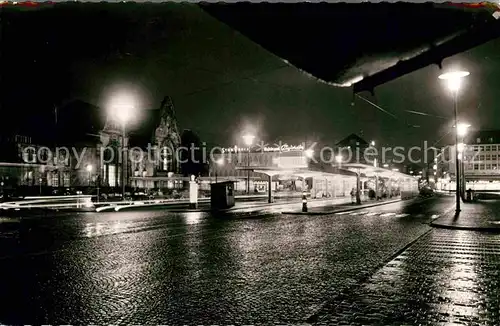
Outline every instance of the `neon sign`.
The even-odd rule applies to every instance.
[[[304,151],[304,145],[290,146],[288,144],[284,144],[284,145],[272,147],[264,147],[263,150],[265,152],[281,152],[300,151]]]
[[[292,146],[287,144],[279,145],[276,144],[276,146],[256,146],[251,150],[247,147],[239,147],[237,146],[225,148],[220,148],[221,153],[232,153],[247,152],[251,151],[256,152],[297,152],[305,150],[304,145],[296,145]]]

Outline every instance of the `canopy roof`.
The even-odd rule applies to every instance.
[[[337,86],[354,86],[355,93],[366,90],[373,91],[374,87],[431,64],[440,64],[443,59],[472,48],[500,36],[500,13],[498,5],[491,3],[470,4],[398,3],[246,3],[204,3],[200,5],[204,10],[294,66],[324,81]]]
[[[384,168],[376,167],[369,165],[361,163],[343,163],[334,166],[338,168],[337,169],[350,171],[356,173],[364,174],[366,176],[372,176],[376,175],[383,178],[401,179],[415,178],[411,175],[410,175],[396,171],[389,170]]]

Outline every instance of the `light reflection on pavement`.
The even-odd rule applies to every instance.
[[[171,213],[160,210],[79,214],[41,219],[24,219],[17,223],[3,223],[0,232],[11,236],[0,237],[0,263],[8,268],[0,268],[0,297],[6,304],[0,307],[0,322],[8,324],[29,323],[74,324],[238,324],[301,323],[322,309],[326,303],[374,273],[390,256],[429,230],[430,217],[446,209],[452,202],[445,198],[416,203],[402,202],[362,210],[354,214],[314,216],[280,215],[282,207],[239,212],[213,214],[201,212]],[[445,285],[435,284],[444,291]],[[461,270],[450,270],[456,274]]]

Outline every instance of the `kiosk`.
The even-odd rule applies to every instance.
[[[224,181],[226,182],[212,183],[211,186],[211,209],[215,210],[226,209],[235,206],[234,189],[234,181]]]

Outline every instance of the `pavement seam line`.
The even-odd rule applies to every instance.
[[[327,306],[329,302],[335,301],[337,298],[341,298],[354,292],[362,286],[376,273],[393,260],[400,255],[417,242],[425,236],[429,234],[433,229],[431,228],[425,232],[389,256],[385,259],[379,264],[370,272],[360,278],[357,282],[355,286],[351,287],[346,291],[340,293],[336,296],[318,305],[319,307],[315,312],[308,316],[304,319],[306,324],[310,325],[317,322],[317,320],[320,315],[321,311]]]

